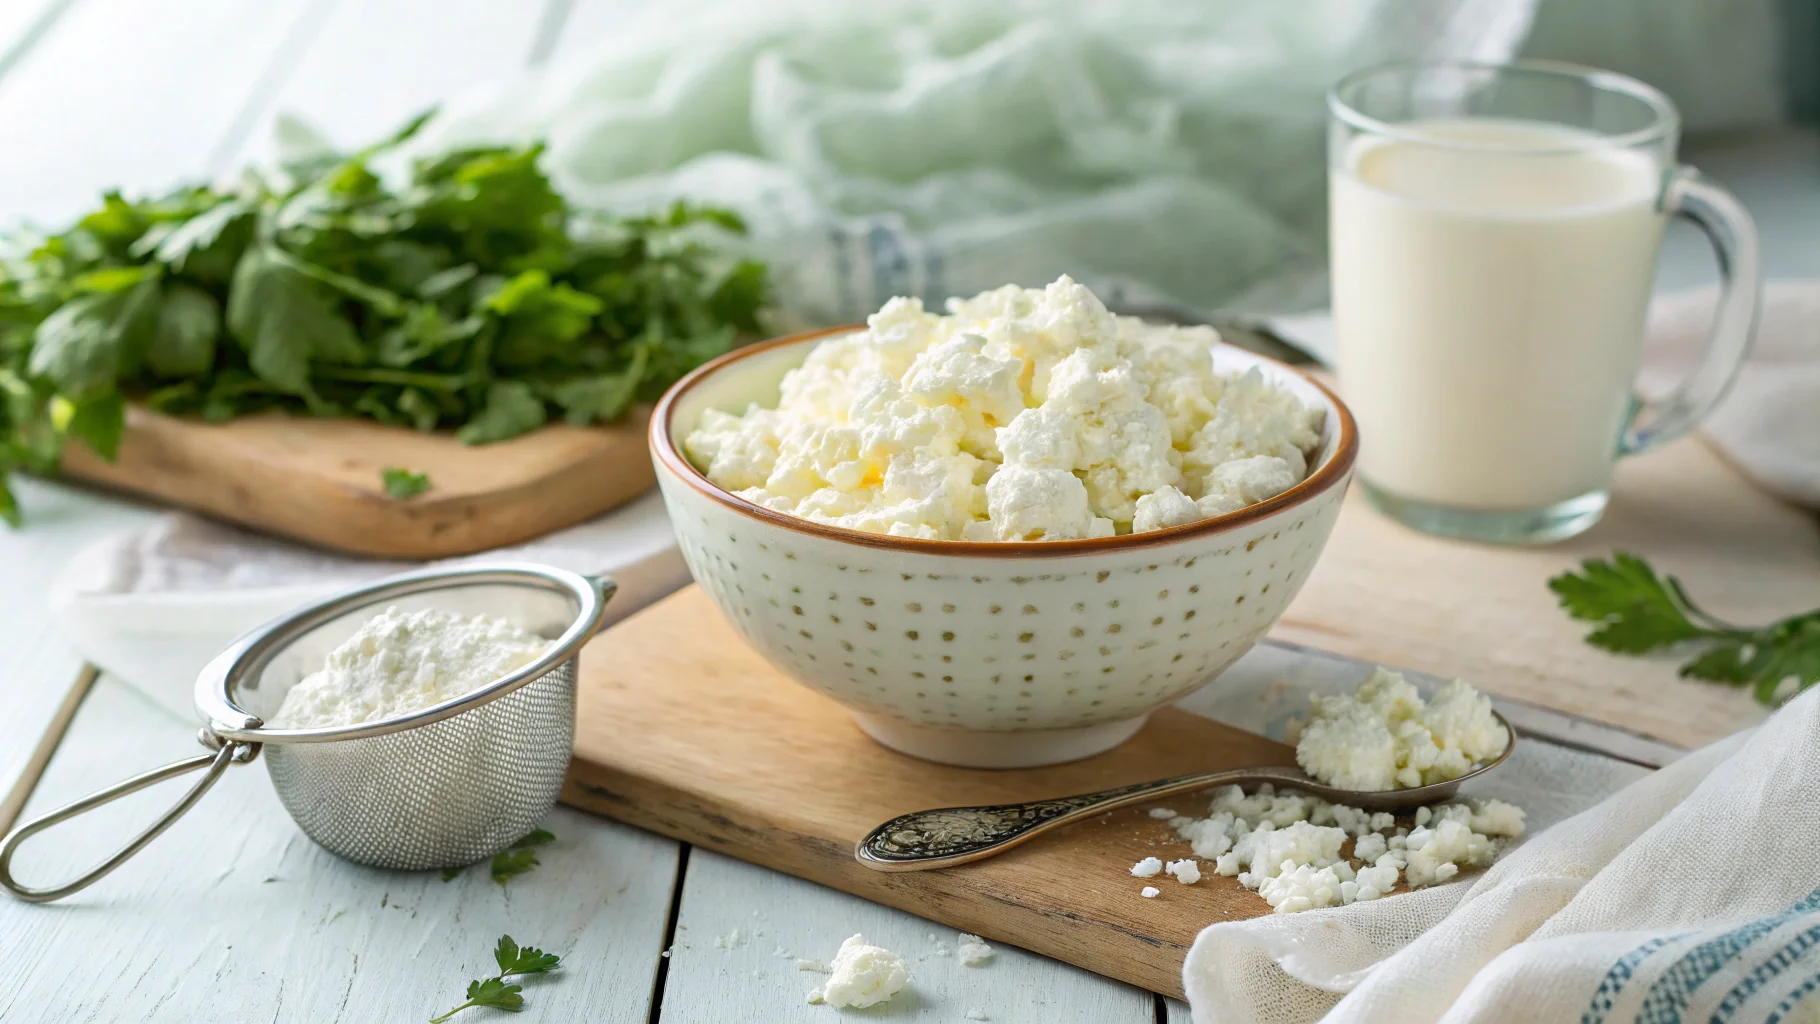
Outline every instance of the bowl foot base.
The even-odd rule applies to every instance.
[[[1130,739],[1145,723],[1147,716],[1080,727],[1021,731],[973,731],[916,725],[895,717],[857,713],[852,715],[861,729],[877,742],[896,751],[925,760],[964,767],[1005,769],[1037,767],[1078,760],[1102,753]]]

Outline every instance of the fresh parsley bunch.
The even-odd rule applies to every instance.
[[[1740,627],[1720,620],[1697,608],[1674,576],[1659,577],[1642,557],[1618,551],[1610,561],[1587,560],[1579,573],[1567,573],[1549,580],[1549,586],[1572,618],[1601,624],[1585,638],[1593,645],[1619,653],[1637,654],[1675,646],[1700,652],[1680,667],[1679,676],[1752,687],[1756,700],[1770,706],[1820,681],[1820,608],[1761,627]]]
[[[270,179],[250,172],[235,189],[196,187],[133,203],[115,194],[61,235],[14,238],[0,257],[0,518],[19,521],[6,478],[14,470],[52,474],[70,437],[111,460],[122,437],[125,395],[140,397],[153,409],[216,421],[271,408],[315,416],[355,416],[427,430],[451,427],[462,442],[479,444],[517,436],[557,416],[575,425],[610,421],[757,328],[767,280],[761,263],[723,258],[710,246],[714,233],[744,231],[735,214],[680,204],[654,216],[615,218],[572,211],[538,167],[542,146],[468,148],[415,162],[395,189],[374,168],[423,124],[422,117],[367,151],[290,163]]]

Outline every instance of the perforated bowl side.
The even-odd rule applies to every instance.
[[[536,827],[554,804],[570,761],[574,729],[577,658],[572,658],[515,691],[441,721],[395,733],[329,743],[279,743],[266,746],[263,756],[278,797],[305,833],[328,850],[355,862],[382,868],[420,870],[464,865],[495,855]]]

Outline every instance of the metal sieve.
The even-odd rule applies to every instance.
[[[194,702],[204,723],[198,740],[212,752],[154,769],[21,825],[0,842],[0,885],[22,900],[47,903],[82,890],[133,856],[197,802],[231,765],[263,756],[278,797],[304,834],[333,853],[374,867],[417,870],[464,865],[494,855],[527,834],[548,813],[559,791],[571,757],[580,648],[599,630],[615,582],[540,565],[508,564],[407,573],[346,591],[267,624],[239,638],[200,672]],[[386,607],[498,617],[553,641],[550,651],[537,660],[463,697],[404,715],[349,726],[303,729],[266,727],[290,689],[375,613]],[[113,856],[73,881],[51,888],[27,888],[12,877],[11,859],[21,843],[38,832],[148,786],[198,770],[204,773],[172,808]]]

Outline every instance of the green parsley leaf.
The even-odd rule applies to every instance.
[[[557,954],[546,953],[534,947],[519,947],[509,935],[502,935],[495,950],[495,958],[501,972],[501,977],[542,973],[554,970],[560,965],[560,958]]]
[[[532,831],[513,844],[512,849],[524,849],[547,844],[553,842],[556,838],[553,834],[546,830],[539,828]]]
[[[1619,653],[1636,654],[1679,646],[1699,651],[1678,669],[1681,677],[1752,687],[1756,700],[1772,706],[1820,681],[1820,608],[1761,628],[1738,628],[1709,615],[1693,603],[1675,577],[1660,577],[1641,557],[1618,551],[1610,561],[1587,560],[1579,573],[1566,573],[1548,581],[1563,607],[1573,618],[1599,624],[1586,638],[1589,643]]]
[[[430,477],[424,473],[418,473],[401,467],[386,467],[381,470],[382,486],[387,497],[397,500],[408,500],[424,493],[430,489],[431,485]]]
[[[440,1024],[464,1009],[475,1007],[489,1007],[517,1012],[523,1008],[522,986],[504,981],[501,976],[489,979],[471,981],[466,991],[467,1001],[438,1016],[430,1018],[430,1024]]]
[[[481,444],[512,438],[544,424],[546,417],[545,404],[528,383],[514,380],[492,382],[487,391],[485,404],[480,412],[456,432],[456,439],[465,444]]]
[[[80,441],[101,458],[111,461],[115,458],[124,432],[125,406],[124,398],[117,392],[83,402],[75,405],[63,429],[66,435]]]
[[[235,272],[226,318],[229,331],[245,349],[250,367],[259,377],[293,394],[313,395],[310,374],[312,361],[347,364],[362,364],[368,355],[349,322],[335,313],[312,281],[287,264],[268,246],[256,246],[243,255]]]
[[[180,282],[174,284],[166,291],[156,326],[145,355],[146,365],[159,377],[178,378],[205,374],[214,364],[217,344],[222,325],[221,306],[210,293],[192,285]]]
[[[511,849],[495,855],[490,866],[491,877],[500,886],[505,887],[511,879],[530,871],[540,863],[532,849]]]
[[[453,866],[442,869],[442,881],[447,882],[452,880],[457,877],[465,870],[465,866]]]

